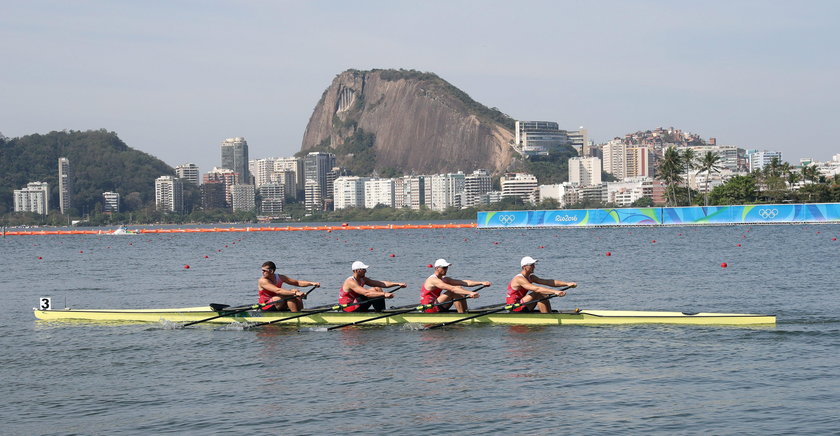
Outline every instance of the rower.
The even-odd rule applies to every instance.
[[[268,305],[261,309],[265,311],[282,311],[287,310],[293,312],[300,312],[303,308],[303,299],[305,293],[296,289],[285,289],[281,287],[285,283],[294,286],[312,286],[319,287],[321,283],[317,282],[294,279],[284,275],[275,273],[276,269],[276,265],[271,261],[267,261],[261,265],[262,276],[258,281],[258,287],[259,303],[263,304],[278,300],[278,304]],[[295,297],[284,301],[280,301],[290,297]]]
[[[551,289],[544,287],[537,286],[536,284],[553,287],[576,287],[576,283],[557,280],[545,279],[540,278],[533,274],[537,261],[531,257],[526,256],[521,259],[521,272],[512,279],[508,287],[506,297],[506,305],[520,303],[524,304],[512,310],[515,312],[525,312],[534,311],[535,306],[542,313],[551,313],[551,306],[548,300],[527,304],[532,301],[543,299],[553,294],[562,297],[566,295],[565,291]]]
[[[383,290],[383,288],[397,287],[405,287],[406,283],[400,282],[380,281],[371,279],[366,277],[366,272],[369,266],[359,261],[355,261],[351,266],[353,274],[344,281],[339,292],[339,304],[348,304],[362,302],[361,304],[354,305],[342,308],[346,312],[362,312],[366,311],[371,307],[377,312],[383,311],[386,305],[384,299],[394,298],[394,294]],[[374,301],[364,302],[371,299],[375,299]],[[365,286],[373,286],[370,288],[365,288]]]
[[[436,260],[434,264],[435,272],[426,279],[421,288],[421,297],[420,304],[424,305],[436,303],[444,303],[424,310],[428,313],[434,313],[448,310],[453,304],[458,313],[466,313],[468,309],[466,300],[451,301],[458,296],[473,298],[478,298],[480,293],[464,289],[462,286],[480,286],[478,285],[490,286],[491,282],[487,281],[481,282],[469,280],[461,280],[448,277],[446,275],[451,264],[442,258]]]

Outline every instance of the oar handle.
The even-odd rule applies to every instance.
[[[221,311],[218,315],[208,318],[187,323],[181,326],[185,327],[208,321],[226,316],[234,315],[240,313],[250,310],[257,310],[267,306],[291,300],[297,298],[296,296],[290,296],[279,300],[258,304],[254,304],[244,308],[231,311]],[[308,295],[318,287],[316,284],[301,297],[305,299]]]
[[[281,322],[321,313],[327,312],[333,310],[338,310],[362,304],[373,301],[383,300],[386,297],[382,296],[357,302],[334,305],[322,310],[305,312],[288,317],[270,321],[250,325],[249,328],[252,328]],[[406,286],[401,286],[402,288]]]
[[[468,296],[464,296],[459,298],[443,302],[432,303],[419,305],[411,308],[397,311],[366,319],[344,324],[327,328],[328,331],[364,323],[397,315],[423,310],[442,305],[471,298]]]
[[[557,294],[553,294],[547,297],[533,301],[530,301],[526,303],[516,303],[504,306],[500,308],[486,311],[463,318],[427,327],[426,329],[434,329],[461,322],[487,315],[500,312],[506,310],[510,310],[530,304],[542,302],[558,296]],[[572,286],[567,286],[559,291],[564,291]]]

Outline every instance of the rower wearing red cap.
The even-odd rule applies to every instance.
[[[525,304],[512,310],[516,312],[523,311],[533,311],[535,307],[542,313],[547,313],[551,312],[551,306],[548,300],[530,303],[529,302],[545,298],[553,294],[562,297],[567,294],[563,291],[551,289],[539,286],[536,284],[553,287],[576,287],[576,282],[566,282],[558,280],[544,279],[540,278],[533,274],[537,260],[525,255],[521,260],[521,272],[512,279],[508,287],[506,297],[506,304],[512,304],[521,303]]]
[[[466,313],[468,309],[466,300],[451,301],[457,296],[473,298],[478,298],[480,293],[464,289],[462,286],[477,286],[479,285],[490,286],[491,282],[486,281],[482,282],[467,280],[461,280],[448,277],[446,275],[448,268],[452,264],[443,259],[437,259],[434,265],[435,272],[425,280],[421,288],[421,297],[420,304],[445,303],[425,310],[425,312],[432,313],[448,310],[453,304],[459,313]]]

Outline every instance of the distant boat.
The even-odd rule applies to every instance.
[[[100,234],[115,235],[136,235],[140,233],[139,231],[135,230],[130,230],[128,229],[124,226],[120,226],[115,230],[111,232],[100,233]]]

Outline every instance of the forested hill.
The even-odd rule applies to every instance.
[[[163,175],[174,175],[174,169],[162,161],[148,154],[128,147],[115,133],[103,129],[94,131],[71,131],[51,132],[44,135],[36,134],[15,138],[0,138],[0,214],[13,210],[13,190],[23,188],[30,182],[36,181],[47,182],[50,188],[50,209],[58,209],[58,157],[67,157],[71,163],[74,184],[72,193],[74,216],[102,208],[102,192],[111,191],[121,194],[123,207],[128,210],[137,210],[154,201],[154,180]]]

